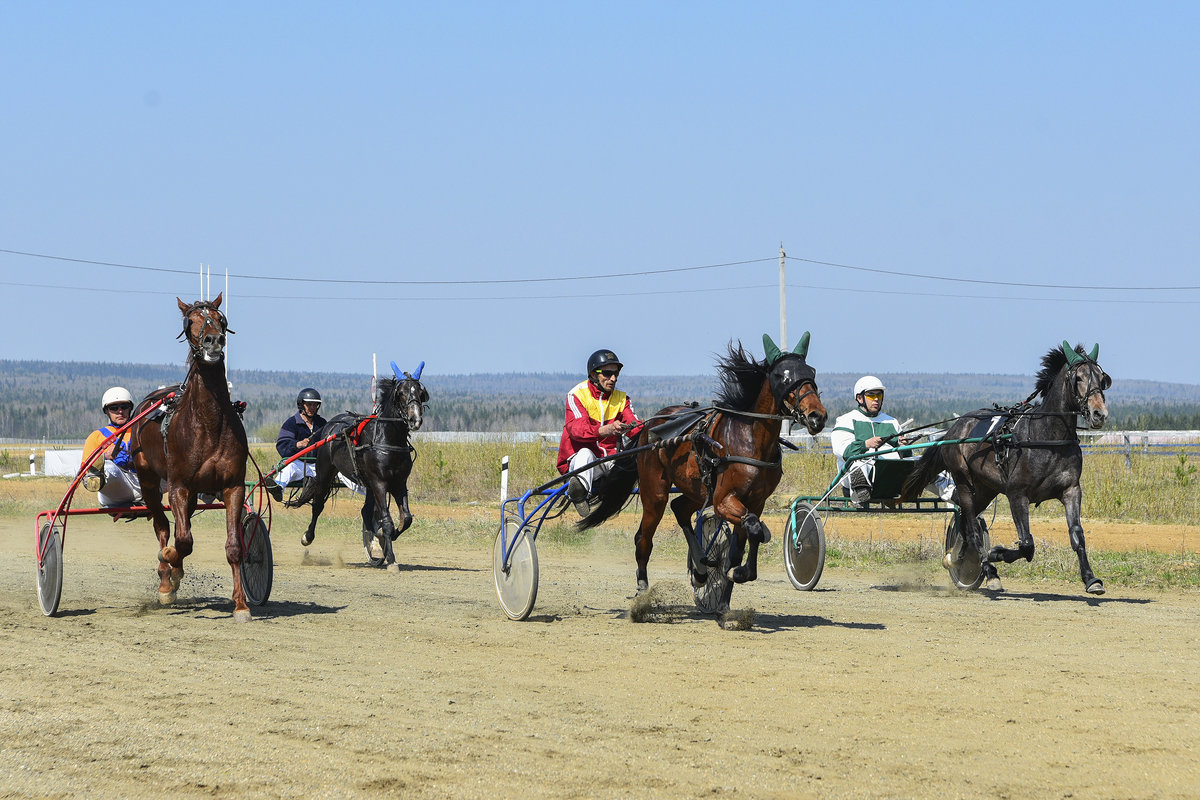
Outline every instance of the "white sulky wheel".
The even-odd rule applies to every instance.
[[[826,551],[826,541],[821,519],[808,502],[797,502],[792,507],[786,518],[784,532],[784,562],[787,575],[794,588],[801,591],[810,591],[815,588],[822,574]]]
[[[63,571],[62,521],[53,526],[48,522],[43,523],[39,532],[38,550],[44,552],[41,566],[37,568],[37,586],[39,602],[44,615],[52,616],[57,613],[61,596]]]
[[[709,567],[707,580],[702,584],[697,585],[689,572],[692,583],[695,604],[698,610],[704,613],[716,613],[720,610],[727,588],[730,583],[729,573],[730,565],[729,560],[732,541],[732,533],[728,524],[709,508],[702,514],[701,521],[696,532],[702,545],[707,548],[708,560],[715,562],[716,566]]]
[[[243,557],[241,568],[243,590],[248,604],[256,606],[264,605],[268,601],[273,583],[273,555],[267,524],[257,512],[246,512],[243,517],[242,523],[243,537]]]
[[[537,553],[531,528],[527,526],[522,529],[517,519],[506,515],[502,527],[496,534],[493,551],[494,582],[498,598],[502,608],[511,620],[524,620],[530,615],[536,601],[539,574]],[[506,543],[512,550],[507,570],[504,564],[504,547]]]
[[[956,511],[948,522],[945,538],[945,553],[943,564],[948,571],[952,582],[958,589],[971,590],[978,589],[984,579],[980,553],[986,553],[989,548],[989,536],[985,525],[981,525],[981,552],[972,552],[967,548],[965,541],[960,534],[959,515]]]

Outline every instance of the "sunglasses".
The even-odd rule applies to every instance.
[[[133,405],[129,403],[121,403],[117,404],[113,404],[108,406],[105,410],[115,412],[120,411],[129,412],[133,409]]]
[[[881,399],[885,396],[883,391],[874,390],[870,391],[864,392],[864,397],[870,399]]]
[[[597,373],[605,377],[612,378],[619,376],[619,370],[597,370]]]

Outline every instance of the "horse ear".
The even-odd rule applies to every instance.
[[[792,352],[803,358],[806,358],[809,346],[810,338],[810,332],[806,331],[800,338]]]
[[[421,361],[416,370],[412,376],[414,380],[419,380],[423,369],[425,365],[425,361]]]
[[[218,296],[210,302],[210,306],[214,309],[219,309],[223,298],[223,292],[219,292]]]
[[[1080,362],[1082,358],[1074,349],[1067,340],[1063,340],[1062,344],[1062,348],[1068,364],[1074,366]]]
[[[1099,347],[1098,343],[1096,343],[1093,348],[1088,357],[1093,362],[1097,362],[1098,357]]]
[[[397,380],[403,380],[403,372],[398,366],[393,359],[390,363],[392,370],[395,375]]]
[[[772,364],[780,357],[781,353],[780,349],[773,341],[769,335],[764,333],[763,338],[764,352],[767,363]]]
[[[177,303],[182,313],[186,314],[191,305],[189,305],[184,303],[181,299],[177,297]]]

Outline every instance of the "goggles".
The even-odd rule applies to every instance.
[[[879,400],[884,397],[884,390],[868,390],[863,393],[865,399]]]

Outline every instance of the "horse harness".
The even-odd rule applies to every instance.
[[[400,446],[390,445],[377,442],[362,443],[361,439],[367,425],[372,421],[385,422],[408,422],[403,418],[391,418],[374,415],[363,417],[351,415],[352,419],[358,420],[352,424],[347,425],[335,434],[341,439],[350,454],[354,481],[361,484],[359,476],[357,453],[368,449],[385,452],[393,452],[408,453],[414,464],[416,459],[416,450],[406,436],[404,445]]]
[[[714,496],[717,477],[722,468],[731,463],[739,463],[762,469],[782,469],[782,450],[777,446],[774,460],[767,461],[746,456],[721,454],[725,447],[709,434],[718,414],[723,414],[774,420],[787,418],[779,415],[734,410],[716,406],[701,409],[698,403],[693,403],[688,410],[669,415],[665,419],[682,418],[676,423],[664,423],[674,435],[654,442],[657,448],[670,448],[686,443],[690,444],[701,482],[706,488],[708,499],[707,505],[711,505]]]

